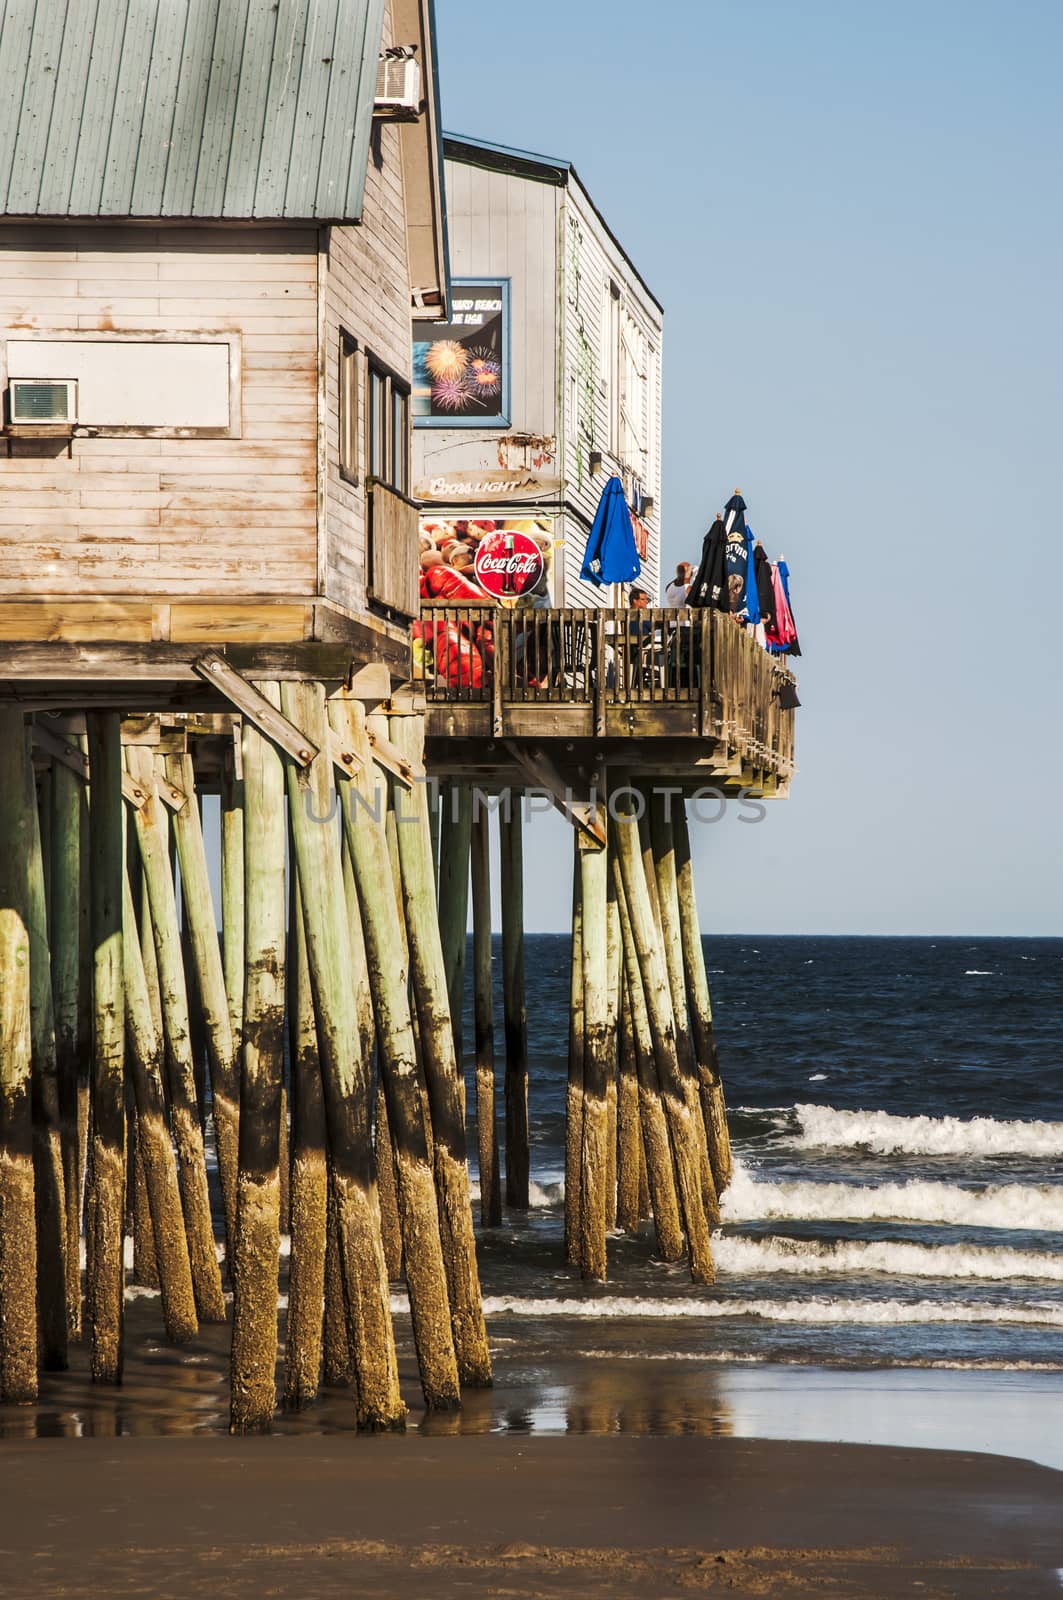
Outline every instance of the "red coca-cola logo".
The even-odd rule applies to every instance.
[[[474,563],[475,575],[481,587],[492,597],[502,600],[515,598],[533,590],[542,578],[545,567],[543,553],[536,541],[526,533],[501,531],[485,535],[477,548]]]

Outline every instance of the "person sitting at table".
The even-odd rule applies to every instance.
[[[636,617],[630,617],[627,624],[627,632],[630,643],[627,653],[628,681],[629,687],[640,681],[644,650],[653,637],[654,629],[653,619],[648,615]],[[628,604],[630,612],[643,613],[649,611],[649,593],[640,587],[632,586],[629,591]]]

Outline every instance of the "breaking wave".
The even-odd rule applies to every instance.
[[[723,1234],[713,1238],[714,1261],[721,1272],[733,1276],[779,1273],[806,1276],[849,1273],[879,1273],[893,1277],[923,1277],[937,1279],[973,1279],[997,1281],[1023,1279],[1063,1282],[1063,1254],[1035,1253],[1006,1248],[953,1245],[932,1246],[900,1241],[815,1240],[780,1238],[757,1239]]]
[[[722,1216],[725,1223],[762,1219],[834,1220],[893,1220],[1026,1231],[1063,1231],[1063,1186],[1014,1184],[969,1188],[921,1179],[873,1185],[796,1181],[759,1181],[741,1161],[736,1161],[733,1180],[722,1199]]]
[[[589,1319],[618,1318],[678,1320],[754,1318],[767,1321],[810,1324],[980,1323],[1063,1326],[1063,1304],[1046,1302],[1007,1306],[984,1303],[818,1298],[788,1300],[663,1298],[612,1296],[589,1298],[532,1298],[517,1296],[486,1296],[482,1305],[486,1316]],[[394,1296],[391,1304],[394,1311],[407,1310],[406,1296]]]
[[[799,1127],[796,1143],[803,1148],[864,1148],[878,1154],[904,1153],[931,1156],[973,1156],[1020,1155],[1049,1158],[1063,1156],[1063,1123],[1036,1121],[999,1121],[988,1118],[961,1119],[956,1117],[898,1116],[881,1111],[848,1111],[815,1104],[797,1104],[794,1109]]]

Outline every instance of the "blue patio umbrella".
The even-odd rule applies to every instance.
[[[641,573],[641,563],[637,549],[630,515],[621,479],[613,475],[605,486],[587,542],[581,577],[599,587],[635,581]]]

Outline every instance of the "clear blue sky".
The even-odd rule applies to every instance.
[[[666,307],[663,513],[666,560],[697,556],[705,527],[735,484],[742,486],[754,531],[790,562],[802,645],[798,778],[762,826],[703,827],[696,842],[703,925],[711,931],[1063,934],[1061,606],[1063,139],[1059,74],[1063,53],[1063,6],[1056,0],[889,0],[661,0],[540,0],[534,7],[437,0],[445,124],[449,129],[569,158]],[[529,835],[528,926],[550,930],[568,925],[570,858],[562,823],[542,822]]]

